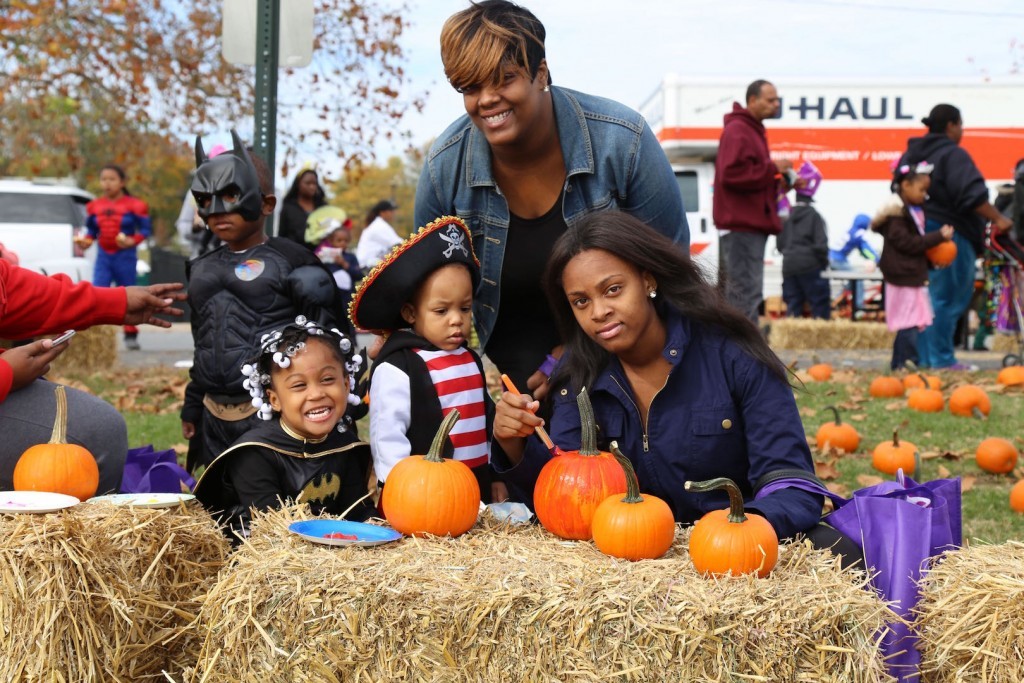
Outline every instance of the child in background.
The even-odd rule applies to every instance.
[[[348,225],[337,219],[327,219],[325,228],[328,232],[314,252],[332,273],[340,294],[342,310],[347,311],[356,285],[363,277],[362,269],[355,254],[347,249],[351,241],[350,220],[346,221]],[[349,333],[354,335],[354,328],[350,328]],[[350,324],[346,316],[345,323]]]
[[[100,177],[102,196],[89,202],[86,206],[86,235],[75,238],[75,244],[84,250],[89,248],[95,240],[99,243],[94,270],[93,285],[110,288],[115,282],[118,286],[132,286],[136,284],[137,246],[151,235],[151,224],[147,204],[130,193],[125,185],[126,177],[125,171],[117,165],[109,164],[101,168]],[[139,350],[138,327],[126,325],[124,329],[126,349]]]
[[[820,185],[822,175],[810,162],[804,162],[797,175],[807,183],[796,188],[796,204],[792,206],[776,241],[778,250],[783,254],[783,297],[789,317],[802,317],[805,302],[810,304],[812,318],[829,320],[831,316],[831,299],[829,281],[820,274],[829,266],[829,254],[826,222],[813,205],[813,197]]]
[[[413,454],[425,454],[444,416],[456,407],[462,417],[454,427],[444,454],[468,465],[477,477],[483,503],[491,502],[490,438],[493,405],[487,393],[481,359],[469,346],[473,292],[481,277],[468,229],[459,218],[445,216],[427,225],[394,249],[359,285],[349,311],[355,327],[388,336],[371,369],[369,394],[370,418],[370,442],[378,485],[384,487],[389,473],[400,460]]]
[[[314,514],[326,513],[360,521],[374,514],[367,487],[371,458],[368,444],[359,441],[345,416],[348,405],[359,400],[350,393],[362,359],[352,354],[353,342],[336,328],[328,331],[301,316],[284,328],[264,336],[256,360],[242,367],[244,382],[263,421],[249,430],[207,468],[194,489],[195,495],[234,536],[247,536],[252,509],[265,510],[279,507],[283,501],[307,502]]]
[[[891,366],[893,370],[903,368],[907,362],[918,363],[917,339],[919,331],[932,323],[933,311],[927,286],[929,262],[925,252],[943,241],[952,240],[954,228],[945,224],[940,230],[926,233],[923,205],[931,183],[930,173],[933,167],[925,161],[914,165],[905,164],[895,168],[892,189],[895,197],[880,209],[871,224],[871,228],[883,236],[884,242],[879,264],[885,283],[885,312],[888,329],[896,331]]]
[[[194,359],[181,416],[183,437],[190,440],[187,466],[190,471],[209,463],[255,424],[256,409],[237,369],[259,350],[255,340],[304,314],[325,328],[337,327],[338,294],[330,273],[310,250],[285,238],[266,238],[263,219],[273,213],[275,203],[269,170],[246,150],[236,133],[232,132],[234,149],[208,159],[198,138],[196,144],[197,169],[191,188],[201,218],[224,246],[187,263],[189,301],[193,311],[191,322],[194,344]]]

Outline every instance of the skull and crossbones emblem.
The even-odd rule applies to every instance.
[[[445,258],[450,259],[456,250],[460,250],[464,256],[468,257],[469,253],[465,243],[465,233],[456,226],[451,225],[443,232],[439,233],[441,239],[448,243],[448,245],[442,254]]]

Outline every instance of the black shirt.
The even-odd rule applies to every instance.
[[[502,267],[498,316],[485,353],[501,372],[508,374],[519,390],[527,392],[526,381],[537,369],[554,347],[561,343],[541,280],[554,243],[568,229],[562,214],[562,198],[560,194],[553,206],[543,215],[534,219],[525,219],[511,214]]]

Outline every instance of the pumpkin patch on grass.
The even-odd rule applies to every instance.
[[[894,430],[892,440],[880,443],[874,450],[872,456],[872,464],[875,469],[891,475],[896,475],[898,470],[902,469],[906,475],[911,475],[916,471],[917,448],[912,442],[899,440],[898,430]]]
[[[983,440],[979,445],[976,451],[976,462],[981,469],[987,472],[995,474],[1006,474],[1012,472],[1018,461],[1019,453],[1015,445],[1006,439],[995,437],[990,437]]]
[[[842,422],[839,411],[836,407],[830,405],[827,409],[834,413],[834,421],[824,423],[819,429],[816,435],[816,442],[819,450],[823,450],[830,446],[844,452],[851,453],[856,451],[860,443],[860,435],[852,425]]]

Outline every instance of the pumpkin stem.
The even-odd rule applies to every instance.
[[[446,415],[439,428],[424,459],[424,460],[431,462],[441,463],[445,444],[453,427],[460,417],[460,413],[457,409],[453,409]]]
[[[578,453],[583,456],[598,456],[600,452],[597,447],[596,419],[595,418],[593,408],[585,386],[578,395],[577,400],[581,423],[581,446]]]
[[[914,475],[919,482],[923,481],[922,477],[921,468],[921,459],[920,452],[915,449],[914,454]]]
[[[626,497],[621,500],[625,503],[640,503],[644,500],[640,494],[638,481],[635,470],[630,461],[620,450],[616,441],[612,441],[610,445],[610,450],[624,471],[627,485],[627,492]]]
[[[833,406],[829,406],[825,409],[832,411],[835,417],[834,421],[834,425],[838,427],[842,424],[839,411],[837,407]]]
[[[58,384],[55,389],[56,403],[56,414],[53,428],[49,444],[66,444],[67,403],[65,390],[64,386]]]
[[[747,520],[744,510],[742,494],[739,488],[731,479],[721,477],[701,482],[686,481],[683,488],[687,491],[702,492],[723,489],[728,493],[730,504],[730,510],[727,518],[730,523],[743,523]]]
[[[898,432],[898,428],[895,428],[893,434],[892,446],[895,448],[899,446]]]
[[[984,413],[976,406],[972,406],[972,412],[975,417],[983,421],[987,419]]]

